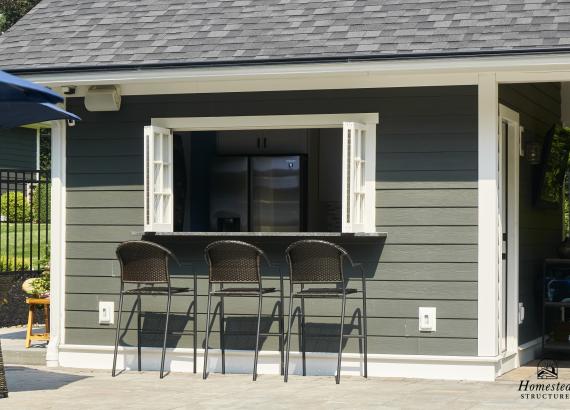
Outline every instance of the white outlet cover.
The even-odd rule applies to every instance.
[[[418,311],[418,315],[419,331],[422,332],[436,332],[436,307],[419,307]]]
[[[114,301],[99,301],[99,324],[114,324]]]

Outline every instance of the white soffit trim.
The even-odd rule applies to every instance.
[[[346,62],[333,63],[291,64],[221,67],[202,67],[113,71],[46,73],[23,74],[26,79],[53,87],[66,85],[85,86],[78,88],[76,96],[84,96],[87,85],[110,84],[121,85],[123,95],[197,93],[329,89],[397,87],[460,85],[477,85],[478,73],[496,71],[498,82],[561,81],[570,81],[570,54],[535,55],[470,57]]]
[[[322,114],[286,115],[243,116],[209,117],[152,118],[151,125],[180,131],[233,130],[264,129],[275,129],[314,128],[343,128],[343,122],[359,122],[369,124],[377,124],[379,120],[379,113],[348,113],[346,114]]]

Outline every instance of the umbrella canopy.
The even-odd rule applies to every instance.
[[[25,102],[0,102],[0,128],[12,128],[24,125],[46,121],[63,119],[76,120],[81,120],[78,116],[74,115],[51,103]]]
[[[54,104],[63,102],[63,98],[51,90],[45,87],[1,71],[0,72],[0,102],[36,102],[43,103],[45,102]]]

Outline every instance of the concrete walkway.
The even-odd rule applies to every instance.
[[[211,374],[207,381],[203,381],[199,375],[185,374],[171,374],[160,380],[157,372],[126,372],[112,379],[109,372],[12,366],[7,366],[7,375],[10,392],[9,398],[0,400],[0,409],[123,409],[179,409],[220,408],[225,410],[262,408],[270,410],[281,409],[309,409],[313,408],[356,409],[485,409],[570,408],[570,400],[522,400],[518,391],[519,381],[503,380],[490,383],[410,380],[406,379],[366,379],[355,377],[344,377],[337,387],[332,377],[307,377],[293,376],[286,385],[279,376],[260,376],[257,382],[252,382],[249,375],[227,375]]]

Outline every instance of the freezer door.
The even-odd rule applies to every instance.
[[[210,227],[212,232],[244,232],[248,231],[248,157],[219,157],[212,163],[211,174],[210,203]]]
[[[250,208],[251,230],[255,232],[298,232],[302,230],[303,221],[302,208],[303,192],[304,186],[302,157],[296,156],[277,156],[273,157],[254,157],[250,158],[251,180],[251,195]]]

